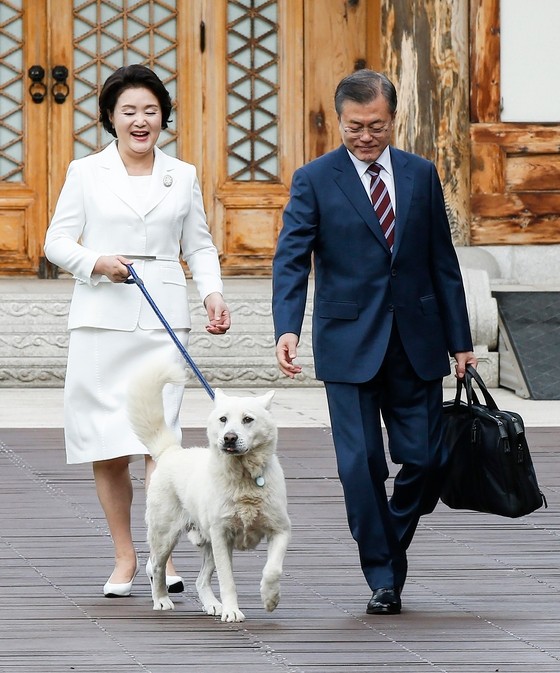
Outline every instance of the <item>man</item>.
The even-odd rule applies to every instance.
[[[440,181],[432,162],[389,146],[397,105],[396,87],[382,74],[361,69],[342,80],[336,90],[335,103],[343,146],[296,170],[273,265],[273,313],[280,371],[292,378],[302,369],[294,362],[304,315],[308,278],[313,257],[315,280],[313,323],[313,347],[316,375],[325,385],[340,479],[343,487],[350,529],[358,545],[362,570],[373,593],[366,610],[370,614],[398,614],[401,610],[401,593],[407,574],[406,553],[421,515],[434,511],[448,454],[442,436],[442,378],[449,373],[449,353],[456,358],[456,376],[463,377],[467,363],[476,366],[461,275],[450,233]],[[401,465],[389,501],[384,487],[388,474],[381,427],[381,416],[386,427],[391,461]]]

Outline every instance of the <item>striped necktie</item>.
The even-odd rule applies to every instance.
[[[394,237],[395,217],[388,191],[386,185],[380,176],[381,166],[376,163],[372,163],[366,171],[371,176],[370,191],[372,204],[391,252],[393,251]]]

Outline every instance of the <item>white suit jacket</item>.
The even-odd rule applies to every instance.
[[[185,276],[179,260],[180,256],[187,262],[202,301],[212,292],[223,290],[218,255],[209,233],[195,167],[168,155],[156,148],[150,191],[142,209],[135,198],[126,169],[114,142],[101,152],[72,162],[69,166],[65,182],[46,236],[45,254],[51,262],[73,274],[76,282],[69,315],[69,328],[90,327],[131,331],[137,326],[146,329],[164,328],[136,285],[109,282],[107,277],[92,273],[96,260],[103,255],[121,254],[133,259],[135,255],[155,255],[156,261],[135,260],[134,268],[172,328],[191,328]]]

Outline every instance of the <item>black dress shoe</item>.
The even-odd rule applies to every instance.
[[[390,588],[379,588],[374,590],[372,597],[368,603],[366,612],[369,614],[399,614],[401,611],[401,601],[399,593],[397,590]]]

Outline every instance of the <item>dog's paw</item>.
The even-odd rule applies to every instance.
[[[222,603],[215,601],[217,602],[211,602],[203,604],[203,609],[207,615],[214,616],[218,616],[222,615]]]
[[[280,601],[280,591],[272,595],[262,597],[262,602],[264,607],[266,611],[271,612],[275,610],[278,605]]]
[[[155,598],[153,604],[153,610],[167,611],[168,610],[174,610],[174,604],[168,595],[160,598]]]
[[[245,616],[238,607],[227,608],[223,605],[222,610],[221,622],[242,622],[245,620]]]
[[[280,585],[278,582],[268,583],[263,580],[260,587],[262,603],[266,611],[271,612],[278,606],[280,599]]]

